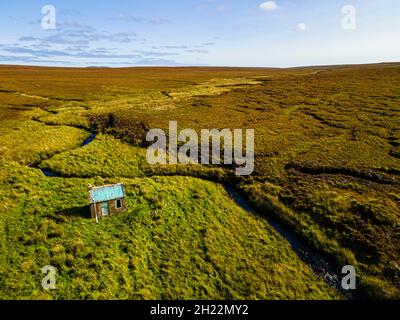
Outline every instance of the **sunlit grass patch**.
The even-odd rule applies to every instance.
[[[141,164],[145,165],[146,150],[141,148],[129,146],[110,136],[99,134],[91,144],[77,149],[59,154],[52,158],[44,162],[39,166],[43,169],[50,170],[63,176],[90,177],[96,176],[111,177],[137,177],[141,175],[140,172]]]
[[[75,128],[63,126],[48,126],[44,124],[33,121],[26,121],[13,128],[9,128],[1,132],[2,138],[0,144],[0,156],[17,161],[24,165],[33,164],[44,159],[48,158],[57,153],[79,146],[89,137],[89,133]]]
[[[235,79],[213,79],[204,83],[194,85],[181,88],[177,90],[166,92],[166,94],[175,100],[183,100],[201,96],[213,96],[222,94],[222,93],[231,91],[235,87],[239,87],[245,85],[256,85],[261,83],[256,80],[249,79],[243,78],[237,78]]]

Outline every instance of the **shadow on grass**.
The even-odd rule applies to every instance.
[[[91,217],[90,210],[90,206],[88,205],[85,206],[75,207],[67,209],[64,209],[60,214],[67,217],[83,218],[90,219]]]

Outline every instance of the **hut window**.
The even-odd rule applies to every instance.
[[[116,207],[117,209],[121,209],[122,207],[122,201],[120,200],[116,200]]]

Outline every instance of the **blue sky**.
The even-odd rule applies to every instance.
[[[400,0],[329,0],[325,1],[305,0],[278,0],[274,1],[252,0],[141,0],[86,1],[70,0],[45,1],[31,0],[16,0],[0,2],[0,64],[14,64],[68,66],[98,66],[193,65],[278,67],[314,65],[400,61]],[[46,30],[42,29],[42,8],[46,5],[52,5],[56,10],[56,30]],[[342,27],[343,14],[342,7],[349,4],[355,8],[356,26],[355,30],[347,30]]]

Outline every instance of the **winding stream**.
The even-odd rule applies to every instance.
[[[292,249],[302,261],[308,265],[317,275],[321,277],[332,287],[345,296],[348,300],[358,300],[362,298],[354,291],[347,291],[342,288],[341,284],[341,280],[343,276],[335,266],[325,257],[303,241],[294,233],[275,220],[257,210],[254,209],[250,203],[230,186],[225,185],[225,188],[231,197],[240,208],[253,215],[261,216],[289,243]]]
[[[250,214],[254,215],[261,216],[289,243],[292,249],[302,261],[308,265],[315,273],[322,278],[332,287],[348,299],[352,300],[361,299],[355,291],[347,291],[342,289],[341,284],[342,276],[334,265],[325,257],[304,242],[294,233],[276,221],[272,219],[266,214],[254,209],[251,204],[230,185],[224,185],[225,190],[227,191],[231,199],[235,201],[237,205]],[[52,171],[41,169],[38,163],[34,168],[41,170],[46,177],[63,177]],[[86,146],[92,143],[96,139],[97,135],[96,133],[91,133],[90,137],[84,141],[80,147]]]
[[[40,163],[39,163],[32,167],[39,170],[47,177],[58,177],[60,176],[56,173],[49,170],[44,169],[40,168]],[[88,138],[78,147],[76,148],[80,148],[86,146],[90,144],[96,139],[97,135],[96,133],[91,133],[89,138]],[[65,151],[61,152],[59,153],[64,153]],[[53,157],[55,156],[54,154]]]

